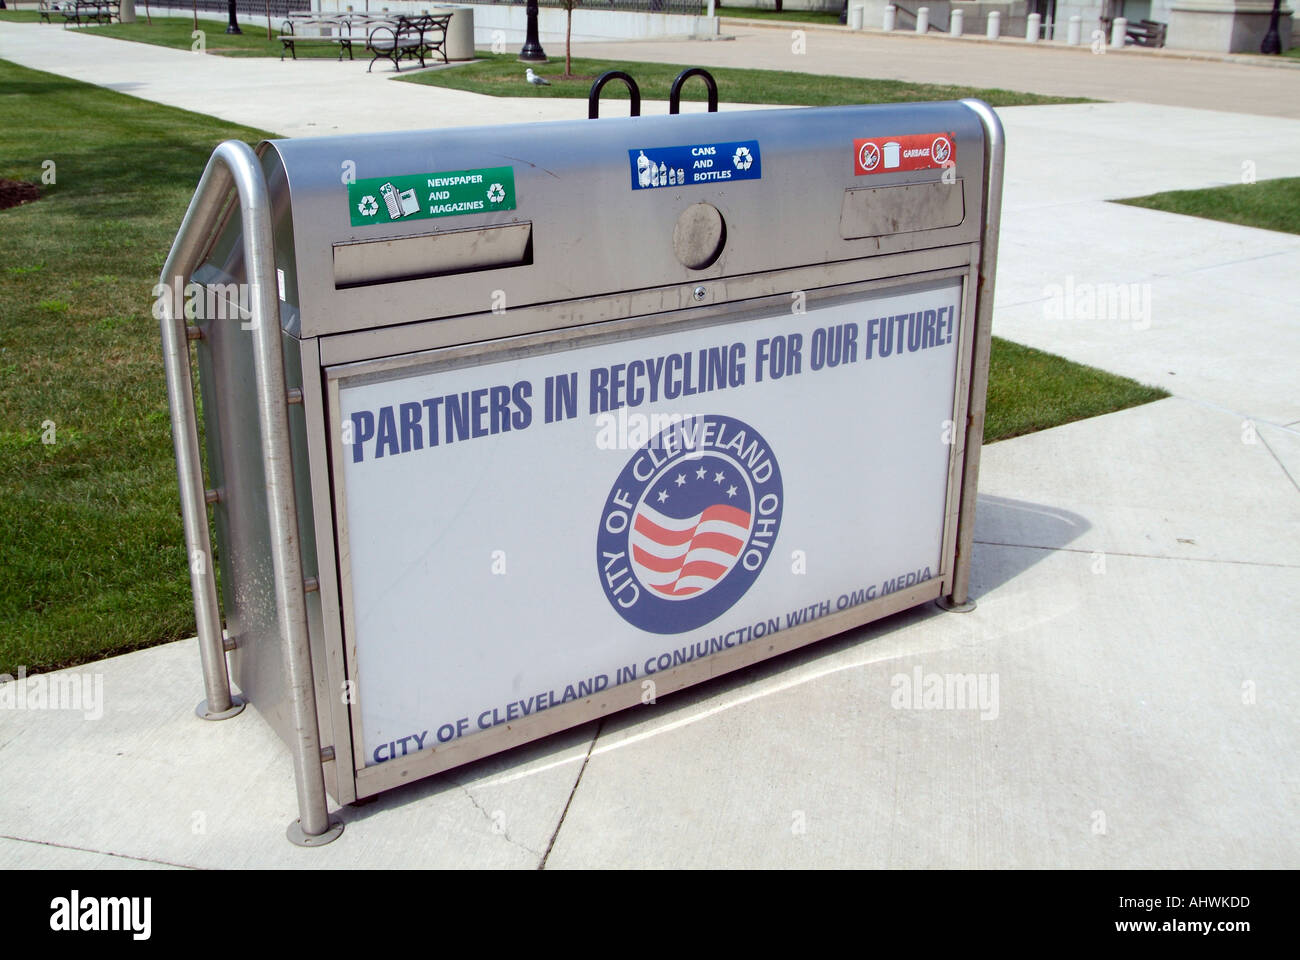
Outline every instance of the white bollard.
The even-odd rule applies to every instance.
[[[883,23],[883,30],[886,32],[891,32],[895,29],[897,8],[891,4],[884,6]]]
[[[964,11],[960,10],[953,10],[950,15],[950,35],[955,36],[961,36],[963,32]]]
[[[929,25],[929,7],[921,7],[917,9],[916,18],[916,24],[915,29],[917,34],[923,34],[927,33]]]
[[[1113,20],[1112,29],[1111,46],[1117,48],[1122,48],[1125,43],[1128,22],[1126,18],[1120,17]]]
[[[1081,42],[1081,16],[1076,15],[1069,18],[1067,33],[1067,45],[1078,46]]]
[[[1026,27],[1026,40],[1031,43],[1037,42],[1039,38],[1041,21],[1041,15],[1037,13],[1032,13],[1028,15]]]
[[[863,30],[865,7],[859,5],[849,7],[849,26],[851,30],[859,31]]]
[[[1001,15],[999,11],[991,11],[988,16],[986,30],[986,39],[997,40],[1000,34],[1000,23]]]

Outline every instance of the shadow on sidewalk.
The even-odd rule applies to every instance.
[[[997,551],[996,559],[987,551],[977,556],[972,573],[972,594],[976,599],[1016,578],[1055,551],[1065,548],[1091,528],[1089,521],[1080,515],[1066,510],[1041,504],[990,495],[980,495],[977,500],[975,532],[975,545],[1017,547],[1022,549]]]
[[[620,733],[650,722],[662,726],[693,715],[704,701],[744,697],[756,684],[790,675],[791,682],[800,682],[796,671],[831,659],[842,652],[862,647],[905,628],[950,615],[932,603],[924,604],[665,696],[657,703],[623,711],[389,791],[337,812],[346,823],[360,821],[385,811],[453,791],[463,791],[478,805],[469,791],[497,776],[526,777],[558,765],[571,766],[575,778],[594,740],[602,734]],[[988,550],[977,558],[971,586],[975,599],[1013,580],[1058,549],[1068,546],[1092,526],[1079,514],[1042,504],[983,494],[977,500],[976,544],[1023,548],[998,551],[995,559]]]

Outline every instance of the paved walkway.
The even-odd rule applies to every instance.
[[[327,59],[230,58],[94,36],[93,29],[73,30],[0,21],[0,57],[36,69],[43,69],[145,99],[180,107],[289,137],[586,118],[586,99],[487,98],[473,93],[395,81],[391,64],[378,64],[369,74],[367,58],[339,62]],[[667,114],[667,101],[644,101],[643,114]],[[686,102],[682,108],[688,112],[704,111],[704,103]],[[614,115],[628,107],[611,101],[604,112]],[[518,72],[521,91],[526,85],[522,64]],[[737,109],[734,104],[722,104],[721,109]]]
[[[866,77],[1033,92],[1048,95],[1138,102],[1300,118],[1300,69],[1193,58],[1182,59],[1172,52],[1162,56],[1127,50],[1095,56],[1088,47],[1074,48],[1009,41],[989,42],[866,32],[806,30],[804,53],[795,53],[791,34],[797,24],[778,27],[727,27],[725,40],[640,41],[574,44],[575,55],[641,61],[671,62],[710,67],[749,67],[855,77]]]
[[[973,588],[979,609],[961,616],[926,607],[660,701],[390,793],[370,805],[340,811],[349,826],[341,841],[311,852],[288,845],[282,829],[296,814],[290,757],[254,709],[227,723],[204,724],[191,715],[202,689],[194,641],[170,644],[82,668],[103,678],[107,709],[96,722],[68,712],[0,712],[0,864],[7,866],[794,866],[1300,866],[1300,844],[1293,826],[1300,747],[1294,624],[1300,619],[1300,349],[1294,285],[1300,238],[1117,206],[1105,198],[1236,181],[1246,160],[1261,178],[1300,173],[1300,121],[1122,103],[1004,110],[1009,162],[994,331],[1171,389],[1174,398],[987,447],[983,461]],[[286,64],[275,105],[267,106],[265,77],[280,65],[227,61],[0,23],[0,56],[49,70],[83,70],[59,51],[87,51],[106,82],[281,132],[311,115],[327,130],[362,132],[411,118],[410,127],[526,118],[515,111],[575,109],[575,104],[491,100],[362,77],[345,64]],[[998,714],[891,709],[893,678],[916,671],[997,676]],[[1149,314],[1094,318],[1051,311],[1054,286],[1150,284]],[[224,83],[219,97],[176,87],[177,54],[199,80]],[[378,116],[356,85],[406,99],[403,112]]]

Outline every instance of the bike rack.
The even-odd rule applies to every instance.
[[[599,119],[599,104],[601,91],[608,82],[615,79],[623,81],[629,89],[631,100],[631,107],[630,116],[639,118],[641,98],[639,87],[636,82],[628,73],[618,70],[605,72],[594,81],[589,93],[589,119]]]
[[[718,90],[716,80],[707,70],[697,67],[684,69],[674,80],[670,93],[669,113],[673,115],[680,113],[680,98],[681,90],[687,80],[696,76],[701,77],[707,85],[708,95],[708,105],[707,112],[716,113],[718,109]]]

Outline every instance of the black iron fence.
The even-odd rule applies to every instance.
[[[706,0],[576,0],[575,9],[586,10],[611,10],[635,12],[700,15],[706,11]],[[225,13],[228,9],[227,0],[152,0],[151,6],[189,10],[197,6],[198,11],[213,13]],[[290,12],[311,12],[312,0],[270,0],[271,17],[283,17]],[[324,0],[324,13],[333,13],[351,6],[355,12],[365,12],[367,8],[366,0]],[[266,15],[266,0],[235,0],[238,14]],[[526,0],[466,0],[475,3],[498,3],[515,6],[523,6]],[[368,12],[377,13],[390,4],[385,0],[370,0]],[[566,0],[538,0],[538,6],[563,8]],[[438,0],[429,0],[421,7],[432,7]],[[143,10],[144,0],[137,0],[137,5]]]
[[[705,13],[706,0],[576,0],[574,10],[608,10],[670,14],[679,14],[700,15]],[[472,2],[495,3],[503,3],[514,6],[524,6],[524,0],[472,0]],[[538,6],[562,8],[566,6],[564,0],[538,0]]]
[[[150,0],[150,8],[166,8],[170,10],[191,10],[196,9],[201,12],[226,14],[229,6],[227,0]],[[272,19],[285,17],[290,12],[309,12],[312,8],[311,0],[270,0],[269,7]],[[250,15],[265,16],[267,11],[267,0],[236,0],[237,15]],[[136,0],[137,10],[142,14],[145,5],[143,0]]]
[[[609,10],[652,13],[701,15],[705,12],[706,0],[576,0],[575,10]],[[185,10],[196,8],[200,11],[210,13],[227,13],[228,0],[153,0],[151,6]],[[300,13],[312,11],[312,0],[270,0],[271,18],[282,18],[290,12]],[[366,0],[327,0],[322,4],[325,13],[333,13],[351,6],[355,12],[365,12],[367,8]],[[264,16],[267,8],[266,0],[236,0],[237,13]],[[523,6],[526,0],[469,0],[475,3],[498,3],[514,6]],[[368,7],[370,13],[377,13],[389,5],[387,0],[370,0]],[[538,0],[539,6],[563,8],[566,0]],[[433,7],[438,0],[428,0],[422,7]],[[137,0],[137,6],[143,10],[143,0]]]

